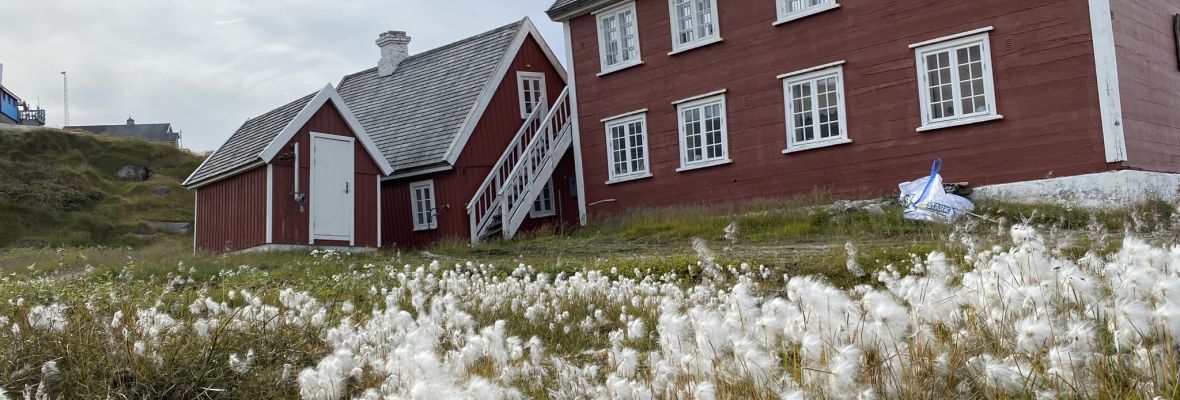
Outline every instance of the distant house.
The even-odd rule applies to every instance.
[[[376,41],[382,55],[375,67],[343,77],[338,89],[331,86],[247,121],[184,182],[196,192],[195,249],[206,253],[256,249],[289,249],[307,246],[374,248],[386,246],[415,247],[446,239],[479,240],[497,236],[510,237],[517,232],[545,225],[576,225],[581,220],[576,198],[571,122],[566,93],[566,72],[528,18],[418,55],[408,53],[409,37],[403,32],[385,32]]]
[[[3,64],[0,64],[0,124],[41,126],[45,126],[45,115],[44,110],[38,109],[32,109],[16,95],[3,85]]]
[[[171,123],[145,124],[136,124],[134,119],[128,117],[126,124],[120,125],[67,126],[63,129],[70,130],[78,130],[90,132],[99,135],[115,137],[130,137],[143,139],[148,141],[168,143],[176,147],[180,147],[181,131],[174,131]]]

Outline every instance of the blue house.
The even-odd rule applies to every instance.
[[[38,109],[30,109],[27,104],[7,88],[3,86],[3,64],[0,64],[0,124],[8,124],[45,126],[45,114],[44,110]]]

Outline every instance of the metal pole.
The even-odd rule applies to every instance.
[[[63,90],[64,112],[64,125],[68,127],[70,123],[69,121],[70,117],[69,110],[68,80],[66,71],[62,71],[61,74],[63,78]]]

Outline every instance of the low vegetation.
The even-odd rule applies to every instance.
[[[192,195],[180,186],[181,181],[199,165],[201,158],[170,146],[135,139],[102,137],[50,129],[9,131],[0,128],[0,218],[4,219],[0,233],[0,248],[27,247],[102,245],[109,246],[141,245],[152,241],[164,233],[144,223],[148,221],[169,221],[186,222],[192,219]],[[151,179],[141,182],[120,181],[115,174],[127,165],[143,166],[151,170]]]
[[[572,233],[535,233],[515,242],[445,243],[422,251],[388,250],[363,255],[336,252],[192,255],[190,238],[170,236],[146,246],[11,249],[0,254],[0,389],[7,397],[90,398],[615,398],[1113,398],[1146,399],[1179,397],[1180,257],[1174,207],[1158,201],[1107,213],[1059,207],[982,203],[978,215],[953,226],[903,221],[898,207],[816,206],[809,202],[759,204],[708,213],[698,209],[636,211]]]

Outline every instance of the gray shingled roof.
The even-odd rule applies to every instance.
[[[247,121],[188,178],[184,185],[193,185],[227,172],[243,167],[260,159],[260,154],[290,123],[311,100],[318,92],[306,96]]]
[[[151,141],[170,142],[176,142],[180,135],[171,129],[171,124],[167,123],[161,124],[133,124],[111,125],[77,126],[67,126],[62,129],[69,130],[80,130],[89,132],[100,135],[118,137],[131,137],[140,138]]]
[[[567,16],[567,14],[573,11],[590,5],[596,3],[609,3],[611,0],[556,0],[554,4],[546,11],[547,15],[552,19],[556,21],[560,21],[573,16]]]
[[[376,67],[346,76],[340,82],[338,92],[397,173],[444,164],[449,148],[463,127],[465,119],[475,106],[484,87],[488,85],[514,38],[524,23],[520,21],[438,48],[411,56],[401,62],[394,73],[386,77],[378,77]]]

